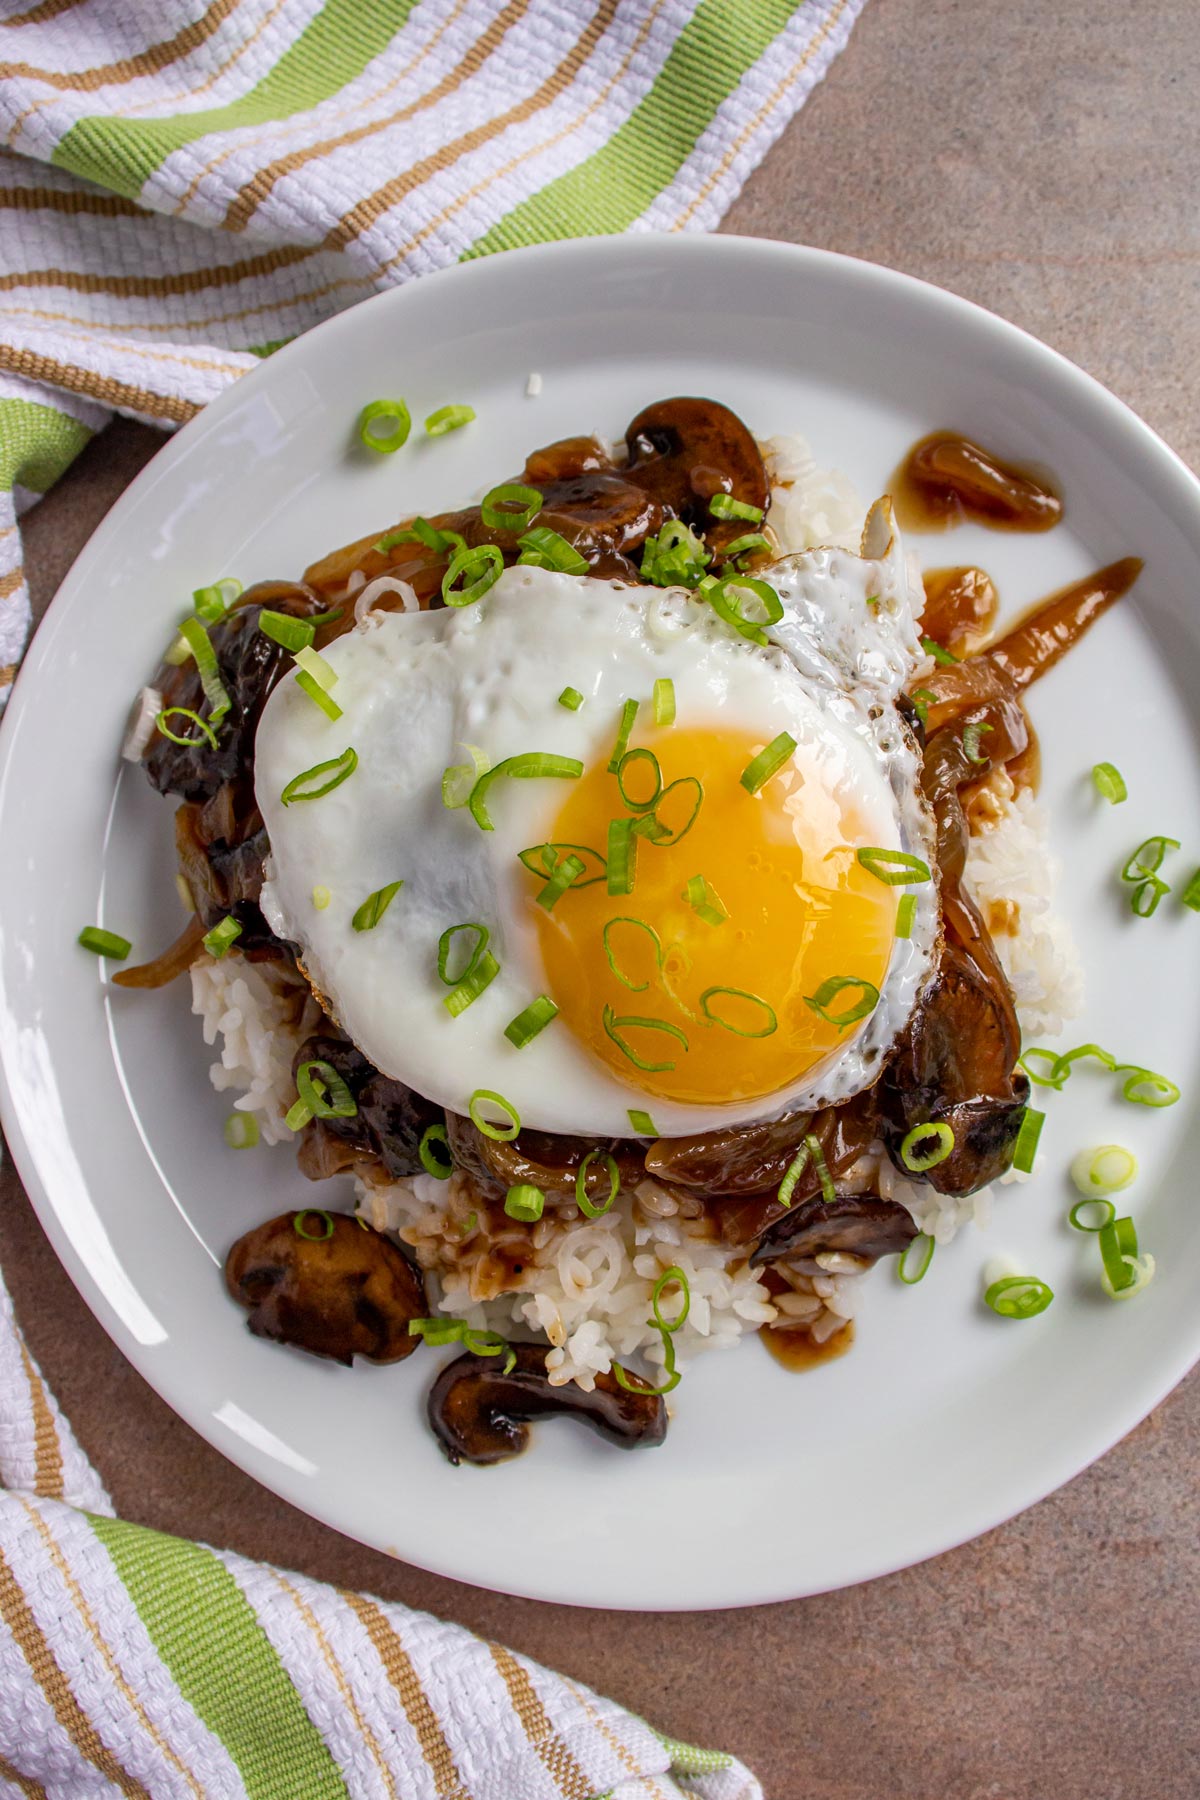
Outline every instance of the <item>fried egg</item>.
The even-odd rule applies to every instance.
[[[370,616],[325,651],[342,717],[330,722],[292,679],[271,694],[256,736],[256,793],[272,846],[262,906],[274,931],[298,945],[304,969],[333,1016],[375,1066],[458,1114],[480,1093],[499,1094],[525,1127],[602,1138],[646,1130],[677,1137],[844,1100],[872,1082],[929,975],[938,915],[929,819],[920,789],[920,755],[895,702],[920,653],[909,573],[885,502],[870,514],[861,557],[833,548],[783,558],[765,573],[785,609],[762,644],[740,633],[699,596],[512,566],[474,606]],[[492,779],[482,806],[444,804],[443,772],[533,756],[554,772]],[[282,797],[294,777],[353,748],[358,762],[337,786],[311,799]],[[482,929],[497,970],[465,1009],[445,1004]],[[356,930],[353,918],[371,894],[403,882],[375,925]],[[917,859],[897,872],[864,847]],[[461,800],[471,780],[451,775],[446,797]]]

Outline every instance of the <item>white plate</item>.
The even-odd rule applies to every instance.
[[[1066,1481],[1129,1429],[1178,1381],[1200,1351],[1194,1288],[1200,1227],[1195,1191],[1200,919],[1168,900],[1150,922],[1132,919],[1112,877],[1128,850],[1153,831],[1182,838],[1181,872],[1200,861],[1200,765],[1198,761],[1200,488],[1176,458],[1123,406],[1059,356],[979,309],[895,273],[819,252],[728,238],[639,238],[560,245],[481,261],[370,300],[269,359],[187,427],[135,482],[83,552],[35,641],[5,721],[0,789],[0,1033],[8,1139],[50,1238],[89,1304],[135,1366],[191,1425],[270,1488],[340,1530],[443,1574],[548,1600],[636,1608],[694,1608],[776,1600],[855,1582],[927,1557],[987,1529]],[[1094,1039],[1179,1081],[1185,1103],[1158,1112],[1121,1103],[1110,1077],[1082,1071],[1049,1108],[1037,1178],[1003,1190],[989,1234],[962,1233],[919,1289],[902,1289],[886,1264],[872,1280],[853,1354],[804,1377],[783,1373],[754,1341],[689,1373],[665,1448],[626,1457],[565,1423],[542,1426],[531,1454],[496,1471],[449,1468],[421,1418],[434,1354],[394,1368],[341,1369],[253,1340],[222,1288],[220,1262],[238,1232],[309,1193],[286,1151],[230,1154],[185,983],[153,996],[109,990],[73,938],[83,922],[104,921],[150,951],[178,930],[168,805],[115,758],[125,712],[192,588],[219,575],[295,575],[315,556],[410,511],[451,505],[518,466],[526,449],[584,429],[616,434],[646,401],[696,391],[731,403],[760,435],[797,429],[871,497],[916,435],[950,423],[1004,453],[1049,463],[1063,481],[1068,520],[1047,538],[964,531],[919,545],[931,562],[979,560],[996,575],[1009,612],[1111,558],[1140,552],[1148,563],[1137,591],[1034,691],[1065,910],[1077,930],[1088,971],[1088,1005],[1070,1040]],[[1065,1228],[1067,1162],[1078,1146],[1116,1139],[1136,1149],[1143,1172],[1129,1199],[1159,1276],[1147,1294],[1115,1306],[1098,1289],[1095,1245]],[[404,392],[417,419],[447,400],[472,402],[477,424],[383,460],[351,452],[356,411],[369,396]],[[1008,1252],[1054,1285],[1057,1301],[1038,1321],[1008,1324],[980,1307],[980,1269],[994,1251]],[[1116,809],[1096,799],[1085,773],[1101,758],[1121,766],[1131,799]],[[524,397],[530,370],[545,380],[540,400]]]

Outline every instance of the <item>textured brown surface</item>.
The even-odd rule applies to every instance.
[[[1103,1462],[1034,1510],[975,1544],[870,1586],[780,1607],[678,1619],[570,1611],[493,1596],[426,1575],[355,1546],[275,1500],[197,1439],[136,1376],[77,1299],[8,1170],[0,1197],[0,1257],[33,1349],[125,1515],[430,1609],[496,1636],[615,1695],[674,1734],[735,1749],[760,1772],[771,1800],[1193,1800],[1200,1788],[1195,1692],[1200,1663],[1195,1496],[1200,1476],[1200,1383],[1195,1378]],[[727,229],[818,244],[903,268],[986,304],[1060,348],[1128,399],[1193,464],[1200,460],[1196,399],[1200,328],[1196,281],[1200,150],[1194,124],[1200,33],[1186,0],[1009,0],[871,0],[847,51],[739,200]],[[26,527],[37,601],[44,606],[81,543],[160,440],[124,423],[93,444]],[[827,1520],[829,1496],[811,1502]]]

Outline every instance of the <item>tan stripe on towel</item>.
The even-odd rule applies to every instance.
[[[243,230],[258,207],[267,199],[276,182],[312,159],[353,144],[385,130],[439,103],[479,69],[511,28],[527,11],[531,0],[512,0],[471,45],[463,59],[433,88],[413,102],[382,119],[372,121],[325,140],[302,147],[265,165],[235,195],[221,223],[233,233]],[[407,74],[425,58],[452,20],[448,17],[433,39],[401,74]],[[460,0],[452,17],[456,16],[468,0]]]
[[[85,0],[39,0],[39,3],[22,13],[12,15],[0,20],[0,26],[14,27],[45,22],[78,5],[83,4]]]
[[[21,586],[24,578],[22,566],[18,566],[0,577],[0,602],[10,598]]]
[[[527,1673],[507,1649],[489,1641],[488,1646],[527,1736],[566,1800],[591,1800],[594,1789],[567,1746],[555,1731]]]
[[[36,1619],[6,1559],[0,1551],[0,1613],[11,1632],[63,1730],[67,1733],[78,1752],[131,1800],[153,1800],[137,1778],[130,1776],[100,1737],[90,1718],[81,1708]]]
[[[34,286],[62,287],[76,292],[124,297],[153,298],[200,293],[212,288],[234,286],[245,280],[273,273],[315,255],[315,248],[296,245],[270,251],[236,263],[159,277],[102,275],[52,268],[0,275],[0,292]]]
[[[343,1705],[350,1714],[379,1771],[393,1800],[402,1800],[379,1743],[368,1721],[364,1718],[344,1670],[318,1619],[300,1593],[279,1570],[271,1569],[275,1579],[292,1600],[298,1613],[313,1635],[324,1661],[334,1677]]]
[[[533,94],[493,119],[454,140],[395,177],[356,204],[327,234],[323,248],[342,250],[408,193],[422,186],[433,174],[449,170],[463,157],[499,136],[513,124],[523,122],[549,105],[568,88],[616,14],[618,0],[602,0],[590,22],[563,59]]]
[[[5,78],[41,81],[60,90],[95,92],[108,85],[128,82],[145,75],[157,73],[189,54],[212,37],[241,0],[214,0],[201,18],[186,25],[171,38],[151,45],[136,55],[90,69],[74,71],[61,71],[24,63],[6,64],[3,71]]]
[[[399,1698],[435,1781],[439,1800],[470,1800],[437,1717],[427,1698],[409,1655],[379,1607],[372,1601],[356,1593],[340,1590],[341,1596],[360,1619]]]
[[[114,194],[32,187],[0,187],[0,208],[20,211],[51,210],[71,216],[90,215],[103,217],[136,216],[148,217],[147,213],[133,202]]]
[[[119,410],[125,410],[184,424],[201,409],[199,404],[176,396],[157,393],[27,350],[13,350],[0,343],[0,368],[36,381],[44,381],[68,391],[77,393]]]
[[[47,1800],[46,1790],[36,1780],[21,1773],[4,1755],[0,1752],[0,1774],[11,1783],[19,1787],[28,1800]]]
[[[34,1430],[36,1492],[42,1497],[59,1500],[63,1495],[63,1467],[61,1446],[44,1385],[27,1349],[23,1337],[17,1334],[23,1368],[29,1388]],[[19,568],[8,573],[0,582],[0,599],[20,586],[23,571]]]

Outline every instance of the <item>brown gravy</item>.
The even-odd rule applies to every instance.
[[[915,444],[893,476],[891,488],[897,519],[904,530],[941,531],[969,520],[994,529],[1034,532],[1050,530],[1062,518],[1064,501],[1046,472],[1006,462],[958,433],[944,430],[929,435]]]
[[[926,603],[921,625],[922,632],[960,658],[981,646],[991,630],[998,608],[998,594],[994,583],[984,570],[973,566],[932,569],[923,575]]]
[[[794,1372],[811,1369],[823,1363],[837,1359],[849,1351],[854,1341],[854,1320],[849,1320],[822,1343],[815,1342],[808,1330],[765,1327],[759,1334],[767,1350],[780,1365]]]

